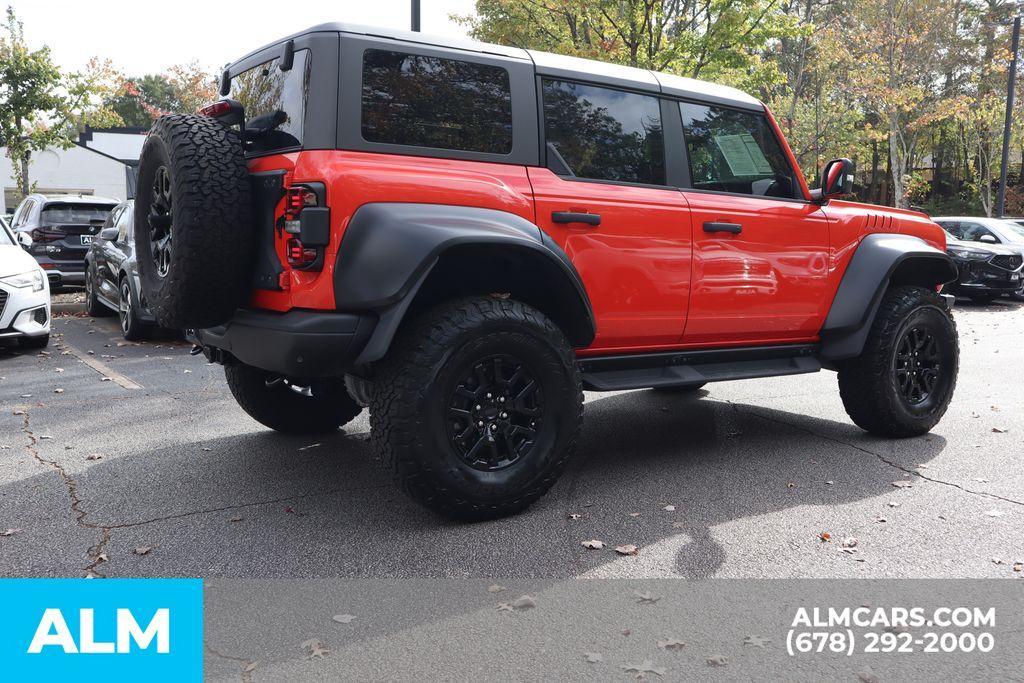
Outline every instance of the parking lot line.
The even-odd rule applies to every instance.
[[[102,376],[108,378],[123,388],[130,390],[142,389],[144,387],[126,376],[118,372],[99,360],[82,352],[71,345],[65,342],[64,348]]]

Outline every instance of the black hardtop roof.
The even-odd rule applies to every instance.
[[[415,32],[339,22],[330,22],[316,25],[260,47],[229,65],[228,69],[263,51],[293,39],[315,33],[346,33],[435,47],[454,49],[532,62],[540,75],[587,81],[686,98],[690,98],[749,109],[760,109],[764,106],[759,100],[735,88],[675,75],[598,61],[457,38],[439,36]]]

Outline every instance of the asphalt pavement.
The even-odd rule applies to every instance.
[[[503,578],[559,580],[570,578],[1022,578],[1024,493],[1022,386],[1024,309],[1004,300],[986,307],[961,302],[956,311],[963,353],[955,397],[946,417],[929,436],[895,442],[874,438],[855,427],[844,414],[833,373],[708,385],[694,397],[644,391],[587,395],[580,455],[554,489],[530,510],[515,517],[484,523],[455,523],[423,510],[400,495],[370,453],[366,413],[334,435],[316,438],[275,435],[238,409],[225,386],[222,369],[188,353],[190,345],[171,336],[140,344],[123,342],[114,318],[57,317],[51,347],[44,353],[0,347],[0,573],[5,576],[271,578]],[[636,555],[618,555],[615,546],[637,545]],[[580,544],[593,538],[606,546],[593,551]]]

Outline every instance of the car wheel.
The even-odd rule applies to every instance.
[[[959,346],[955,323],[937,293],[923,288],[903,286],[889,290],[884,297],[860,357],[840,363],[838,370],[840,394],[847,412],[857,425],[871,433],[891,437],[910,437],[924,434],[936,425],[946,411],[954,391],[958,374]]]
[[[161,326],[176,329],[212,327],[227,320],[249,292],[253,239],[250,180],[239,133],[213,118],[199,115],[168,115],[158,119],[147,136],[140,158],[134,214],[134,239],[142,292]]]
[[[93,317],[105,317],[113,315],[113,311],[101,302],[99,300],[97,296],[97,285],[96,280],[97,276],[94,265],[90,263],[86,266],[85,279],[86,314]]]
[[[149,338],[153,332],[153,326],[143,322],[139,319],[135,302],[128,279],[124,276],[119,282],[119,308],[118,312],[123,338],[129,341],[136,341]]]
[[[18,343],[20,347],[28,349],[38,349],[45,348],[49,345],[50,334],[46,334],[44,335],[28,337],[28,336],[18,338]]]
[[[582,383],[574,355],[563,333],[540,312],[516,300],[483,297],[451,301],[425,312],[403,327],[384,361],[376,371],[371,399],[371,444],[403,492],[422,505],[448,516],[466,519],[494,518],[522,511],[546,493],[560,475],[575,450],[582,424]]]
[[[311,434],[331,432],[346,424],[359,415],[362,409],[350,396],[341,377],[312,380],[294,381],[248,365],[237,364],[225,366],[225,374],[230,391],[241,408],[255,420],[276,431],[292,434]]]

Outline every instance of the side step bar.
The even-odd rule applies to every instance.
[[[582,358],[579,362],[585,388],[594,391],[610,391],[656,387],[693,385],[707,382],[779,376],[817,372],[823,368],[818,355],[820,347],[815,344],[796,344],[771,346],[596,357]]]

